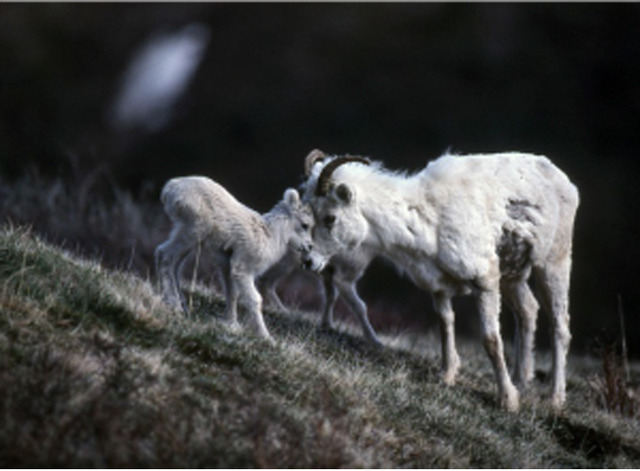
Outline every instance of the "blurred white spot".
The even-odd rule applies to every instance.
[[[189,24],[176,33],[157,35],[151,38],[133,58],[123,77],[123,84],[112,109],[111,124],[121,129],[141,127],[149,131],[158,131],[169,122],[174,105],[184,92],[202,59],[208,43],[210,34],[206,26],[199,24]]]

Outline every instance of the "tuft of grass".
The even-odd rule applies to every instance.
[[[615,344],[603,344],[598,347],[598,351],[601,361],[601,373],[592,377],[590,384],[599,404],[608,411],[625,417],[640,418],[640,400],[630,381],[626,378],[628,371],[628,362],[625,368],[625,361],[622,355],[618,353],[617,348]]]
[[[150,184],[144,186],[137,196],[117,185],[107,168],[99,167],[89,172],[74,170],[69,172],[63,177],[45,177],[35,169],[14,181],[4,181],[0,175],[0,223],[10,223],[29,226],[34,232],[49,242],[70,247],[75,251],[100,259],[105,266],[116,269],[125,269],[144,276],[152,264],[154,248],[169,234],[169,223],[159,202],[159,190]]]
[[[274,346],[243,332],[230,331],[220,319],[224,302],[199,286],[187,293],[196,314],[189,320],[165,307],[149,281],[124,271],[113,271],[48,244],[28,230],[6,226],[0,230],[0,464],[4,467],[415,467],[638,467],[640,463],[640,425],[636,419],[615,415],[597,406],[588,378],[595,370],[590,363],[571,358],[567,408],[557,415],[540,397],[549,385],[537,382],[524,394],[521,413],[510,414],[496,408],[493,375],[487,358],[478,345],[460,345],[463,367],[457,386],[447,387],[438,382],[439,343],[430,335],[396,333],[382,337],[387,347],[382,351],[370,350],[356,328],[343,324],[337,332],[317,331],[315,314],[266,312],[266,323],[277,341]]]

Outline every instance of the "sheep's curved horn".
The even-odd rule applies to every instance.
[[[317,196],[326,196],[328,191],[331,177],[333,173],[340,165],[352,162],[358,162],[369,166],[370,160],[360,156],[344,155],[336,158],[328,163],[322,170],[318,178],[315,194]]]
[[[309,153],[305,159],[305,165],[304,169],[306,177],[309,177],[314,164],[322,161],[326,159],[326,154],[322,151],[318,149],[314,149]]]

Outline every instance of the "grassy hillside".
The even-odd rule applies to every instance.
[[[0,229],[0,466],[127,467],[542,467],[640,467],[640,425],[638,418],[618,416],[602,408],[605,379],[597,362],[571,358],[567,409],[555,415],[540,398],[549,384],[537,382],[525,396],[520,414],[510,414],[496,409],[491,368],[479,345],[461,345],[463,367],[458,385],[448,388],[437,382],[438,341],[428,336],[405,335],[383,336],[388,348],[381,352],[369,351],[357,332],[318,333],[312,314],[267,313],[266,321],[277,342],[274,346],[241,332],[231,332],[217,317],[224,303],[203,288],[188,293],[196,315],[189,320],[167,310],[149,282],[127,273],[110,271],[48,245],[23,229]],[[547,368],[547,356],[539,354],[540,367]]]

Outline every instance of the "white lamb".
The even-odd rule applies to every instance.
[[[416,285],[433,293],[435,307],[440,317],[443,348],[443,379],[448,383],[454,383],[460,363],[455,347],[451,299],[454,295],[474,293],[480,313],[485,348],[492,363],[497,380],[500,405],[510,410],[518,410],[519,394],[512,382],[505,364],[499,319],[502,296],[513,308],[519,321],[514,376],[516,384],[523,385],[533,377],[533,345],[538,304],[527,283],[532,270],[535,275],[542,305],[551,316],[553,332],[553,381],[552,404],[558,408],[565,402],[565,364],[570,340],[568,302],[573,226],[579,198],[577,189],[562,172],[545,157],[518,153],[502,154],[460,156],[446,155],[430,163],[424,170],[412,175],[391,172],[360,158],[346,157],[330,161],[321,169],[316,167],[308,182],[316,189],[311,200],[317,223],[313,238],[319,248],[330,253],[363,247],[383,254],[410,277]]]
[[[319,271],[324,263],[323,258],[313,251],[311,233],[314,223],[313,215],[309,206],[301,203],[298,192],[292,188],[286,190],[282,201],[275,205],[268,213],[261,215],[237,201],[225,188],[208,178],[199,176],[169,179],[161,193],[161,200],[173,226],[170,237],[155,250],[156,267],[165,301],[176,307],[181,306],[187,313],[187,307],[180,289],[180,266],[188,254],[198,246],[215,257],[216,264],[221,270],[225,287],[226,305],[225,317],[233,327],[237,327],[237,306],[238,302],[250,313],[257,335],[270,339],[262,314],[262,299],[255,286],[254,279],[268,269],[284,256],[288,249],[295,251],[309,268]]]

